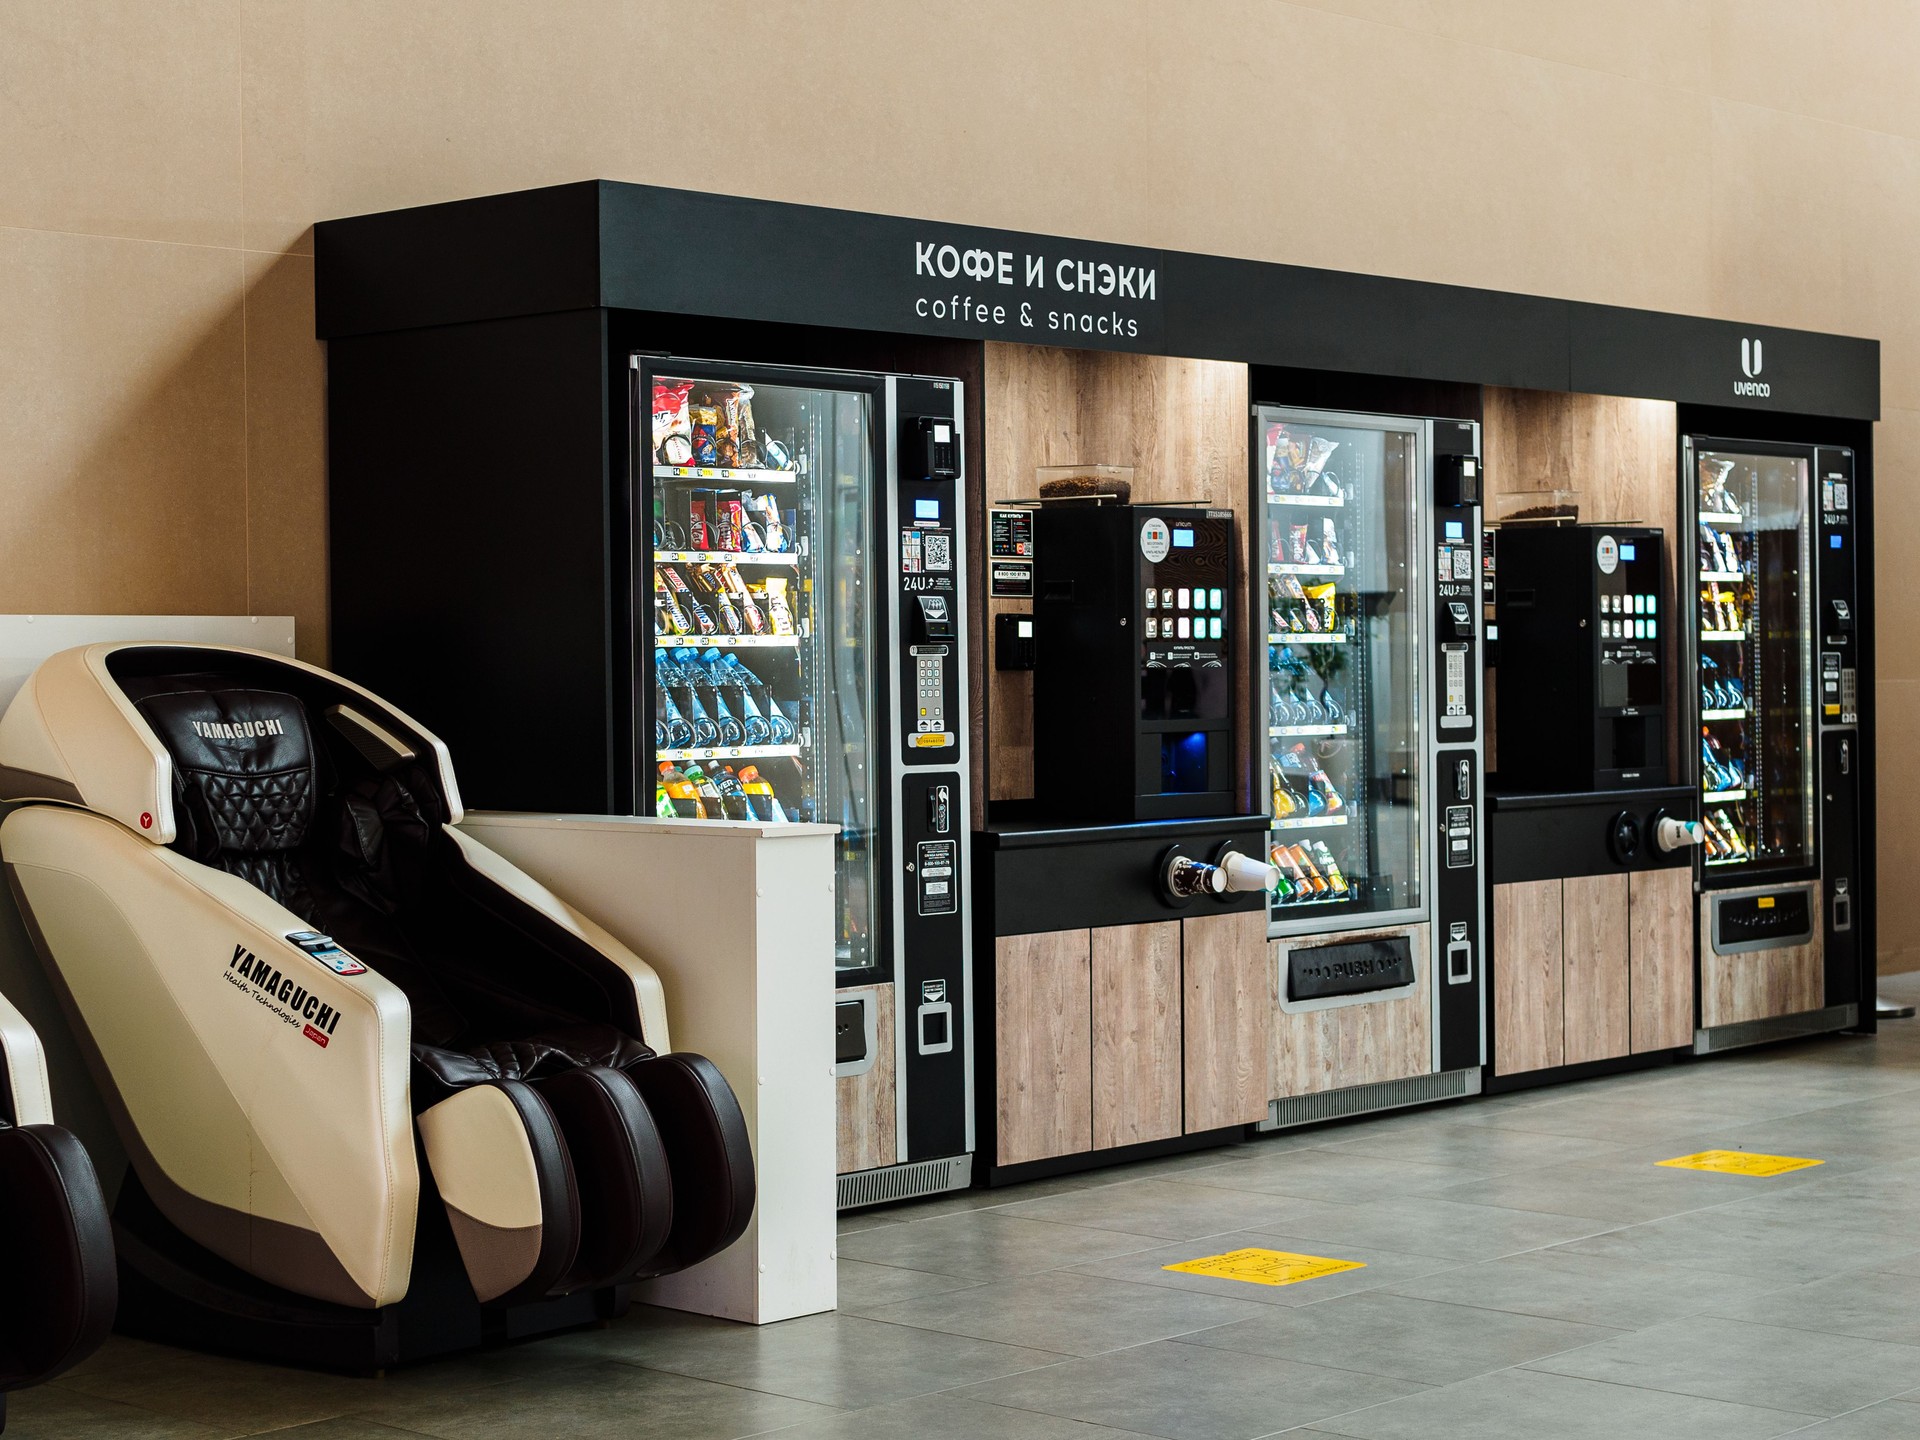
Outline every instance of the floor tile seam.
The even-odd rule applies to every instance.
[[[930,1271],[886,1261],[864,1260],[856,1257],[839,1255],[836,1248],[835,1260],[849,1263],[869,1266],[880,1269],[893,1270],[906,1274],[961,1282],[962,1288],[972,1288],[992,1281],[979,1280],[942,1271]]]
[[[846,1416],[871,1406],[847,1406],[737,1381],[720,1379],[688,1371],[670,1369],[660,1363],[648,1364],[630,1358],[610,1356],[598,1362],[680,1379],[687,1379],[723,1387],[751,1395],[765,1396],[811,1404]],[[892,1397],[888,1400],[874,1403],[891,1403],[895,1400],[918,1398],[910,1395]],[[355,1418],[378,1418],[365,1414],[357,1414]],[[794,1424],[807,1423],[797,1420]],[[1034,1347],[1018,1347],[1030,1350]],[[1009,1373],[1025,1373],[1023,1370]],[[1041,1366],[1034,1369],[1049,1368]]]
[[[1902,1348],[1914,1351],[1916,1360],[1920,1362],[1920,1343],[1879,1339],[1875,1337],[1851,1332],[1822,1329],[1816,1326],[1750,1318],[1707,1311],[1683,1318],[1720,1320],[1727,1323],[1789,1331],[1800,1334],[1818,1335],[1827,1338]],[[1778,1291],[1755,1299],[1779,1300],[1781,1296]],[[1842,1276],[1854,1272],[1841,1272]],[[1834,1275],[1825,1279],[1840,1278]]]
[[[153,1405],[101,1394],[76,1387],[70,1383],[72,1375],[63,1375],[36,1388],[60,1392],[69,1397],[102,1405],[123,1407],[161,1420],[190,1424],[232,1440],[272,1432],[241,1428],[232,1428],[225,1424],[157,1408]],[[293,1425],[316,1423],[344,1417],[340,1415],[327,1415],[293,1422]],[[4,1402],[5,1396],[0,1394],[0,1402]],[[292,1428],[285,1425],[276,1429]]]
[[[1635,1383],[1616,1379],[1564,1372],[1548,1368],[1548,1363],[1572,1352],[1562,1352],[1558,1355],[1542,1357],[1510,1367],[1536,1373],[1636,1390],[1772,1411],[1786,1415],[1805,1415],[1817,1420],[1829,1420],[1836,1417],[1818,1412],[1792,1410],[1778,1405],[1756,1405],[1749,1401],[1729,1400],[1724,1397],[1648,1383]]]
[[[1538,1319],[1610,1329],[1620,1334],[1633,1334],[1665,1324],[1697,1318],[1706,1312],[1702,1310],[1693,1310],[1678,1314],[1668,1315],[1644,1325],[1625,1326],[1596,1321],[1570,1319],[1563,1315],[1521,1309],[1464,1299],[1451,1299],[1438,1302],[1478,1310],[1530,1319]],[[1383,1293],[1414,1300],[1433,1301],[1433,1297],[1412,1294],[1390,1286],[1384,1286],[1375,1291],[1355,1293]],[[1434,1277],[1428,1276],[1405,1282],[1412,1285]],[[1750,1298],[1758,1299],[1778,1292],[1763,1292]],[[1561,1274],[1574,1275],[1574,1271],[1560,1271]]]
[[[1209,1345],[1193,1339],[1192,1335],[1205,1332],[1189,1332],[1186,1336],[1168,1337],[1167,1343],[1179,1343],[1195,1349],[1211,1349],[1254,1359],[1275,1360],[1285,1363],[1419,1386],[1427,1390],[1444,1388],[1520,1367],[1520,1363],[1494,1365],[1484,1371],[1447,1381],[1422,1380],[1411,1376],[1359,1369],[1322,1360],[1308,1360],[1261,1351],[1238,1349],[1223,1345]],[[1611,1332],[1602,1339],[1589,1340],[1535,1357],[1535,1359],[1550,1359],[1598,1344],[1606,1343],[1633,1332],[1606,1327],[1590,1326],[1585,1328],[1607,1328]],[[1553,1317],[1522,1317],[1532,1319],[1549,1319]],[[1578,1324],[1585,1322],[1556,1322]]]
[[[342,1419],[367,1421],[406,1435],[427,1437],[427,1440],[438,1440],[432,1433],[358,1412],[347,1411],[337,1414],[305,1419],[263,1429],[238,1432],[238,1436],[251,1440],[259,1436],[287,1433],[306,1426],[322,1424]]]
[[[1180,1440],[1154,1431],[1143,1431],[1099,1421],[1083,1420],[1076,1416],[1064,1416],[1055,1412],[1014,1403],[1010,1400],[991,1396],[959,1395],[957,1398],[1023,1413],[1114,1431],[1121,1434],[1139,1436],[1146,1440]],[[951,1394],[974,1385],[993,1382],[971,1382],[948,1391],[930,1392],[936,1394]]]
[[[1449,1203],[1473,1205],[1480,1208],[1505,1210],[1511,1213],[1546,1216],[1562,1219],[1600,1223],[1618,1229],[1654,1223],[1687,1215],[1758,1197],[1745,1196],[1733,1201],[1713,1201],[1635,1220],[1629,1220],[1580,1214],[1563,1211],[1525,1208],[1507,1204],[1449,1196],[1431,1196],[1422,1198],[1443,1199]]]

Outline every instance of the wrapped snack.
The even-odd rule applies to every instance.
[[[764,468],[780,471],[790,471],[796,468],[788,450],[782,443],[776,440],[768,439],[761,444],[761,454]]]
[[[718,446],[720,413],[717,406],[693,406],[691,410],[693,464],[705,467],[716,467],[720,465]]]
[[[796,633],[791,610],[785,593],[788,582],[784,579],[770,578],[766,585],[766,615],[772,634],[779,636],[791,636]]]
[[[1323,472],[1328,459],[1340,443],[1321,436],[1312,436],[1308,442],[1306,456],[1301,468],[1309,477],[1318,478]]]
[[[739,468],[754,468],[760,466],[760,454],[752,415],[750,394],[742,392],[730,396],[726,402],[726,430],[732,441],[736,458],[734,462]]]
[[[688,407],[688,395],[693,387],[691,382],[658,380],[654,383],[652,401],[652,450],[656,459],[668,464],[687,464],[691,454],[691,425]]]
[[[1290,525],[1288,554],[1291,562],[1297,564],[1307,563],[1305,557],[1305,548],[1307,544],[1308,526],[1303,523]]]
[[[1310,616],[1317,613],[1320,622],[1315,628],[1331,633],[1336,630],[1336,587],[1332,582],[1305,589]]]

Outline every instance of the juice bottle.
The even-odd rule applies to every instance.
[[[702,809],[702,818],[729,818],[723,797],[713,781],[698,764],[690,762],[686,768],[685,777],[695,792]]]
[[[668,760],[659,763],[657,789],[663,790],[674,806],[675,813],[689,818],[709,818],[698,791],[689,776]]]
[[[655,813],[657,817],[666,818],[676,818],[679,814],[663,783],[658,783],[656,787],[655,803],[656,807]]]
[[[731,767],[721,767],[714,778],[723,800],[728,819],[755,820],[760,818],[750,798],[744,791],[741,781]]]
[[[771,786],[754,765],[742,767],[739,777],[743,791],[751,798],[756,811],[762,819],[784,824],[787,818]]]

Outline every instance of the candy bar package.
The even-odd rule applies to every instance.
[[[724,430],[729,440],[734,458],[727,463],[742,468],[755,468],[761,463],[752,414],[750,394],[737,392],[725,400]]]
[[[710,405],[691,406],[693,464],[705,467],[719,467],[718,433],[720,422],[720,408]]]

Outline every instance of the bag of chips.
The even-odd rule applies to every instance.
[[[655,458],[663,463],[681,465],[689,463],[691,455],[691,426],[687,399],[693,386],[691,382],[659,380],[653,386],[652,423],[652,448]]]

